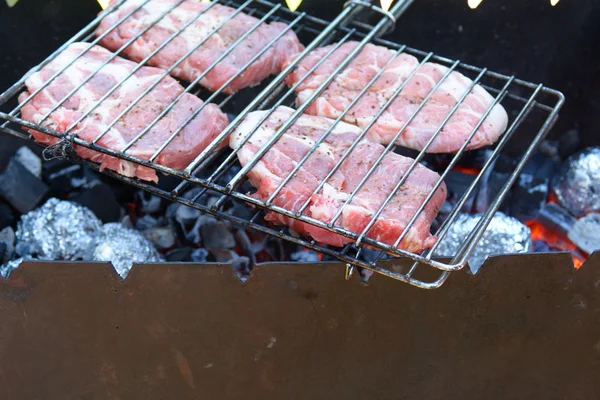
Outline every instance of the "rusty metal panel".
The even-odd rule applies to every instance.
[[[366,287],[356,279],[344,281],[344,267],[338,264],[318,265],[260,265],[247,285],[239,282],[228,265],[147,265],[134,267],[128,279],[122,283],[109,264],[71,263],[30,263],[16,270],[9,281],[0,283],[0,390],[2,399],[440,399],[600,399],[600,261],[597,254],[578,271],[571,270],[568,254],[503,256],[491,259],[476,278],[464,272],[453,274],[442,288],[428,292],[376,276]]]

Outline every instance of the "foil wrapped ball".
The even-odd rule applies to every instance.
[[[55,198],[51,198],[42,206],[22,216],[17,226],[16,239],[17,244],[15,250],[20,257],[29,257],[44,260],[74,260],[89,259],[92,253],[96,237],[102,225],[101,221],[87,208],[72,202],[59,200]]]
[[[553,180],[552,185],[553,191],[557,197],[560,204],[575,216],[580,217],[592,212],[600,212],[600,148],[596,147],[591,147],[571,157],[564,162],[559,172]]]
[[[164,260],[157,251],[152,243],[142,235],[139,231],[127,228],[120,223],[107,223],[102,227],[96,240],[96,243],[92,258],[93,261],[110,261],[119,275],[124,279],[128,274],[131,268],[134,263],[160,262]]]
[[[501,212],[497,212],[488,226],[474,252],[469,259],[469,265],[473,273],[477,272],[488,256],[515,253],[525,253],[530,251],[532,247],[531,232],[528,227],[516,219],[506,215]],[[465,242],[481,218],[481,214],[459,214],[446,235],[441,241],[435,252],[435,256],[444,257],[451,257],[455,256],[459,249]]]

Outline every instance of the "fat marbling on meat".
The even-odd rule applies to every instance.
[[[89,110],[122,79],[132,72],[137,64],[117,56],[101,68],[102,64],[109,60],[113,54],[104,48],[86,43],[72,43],[48,64],[28,77],[25,83],[27,90],[18,97],[21,104],[30,94],[42,87],[48,85],[21,108],[21,118],[31,122],[62,133]],[[159,83],[130,110],[98,141],[98,145],[119,152],[145,128],[183,91],[183,87],[174,79],[168,75],[160,79],[165,71],[152,67],[142,67],[117,88],[71,131],[81,139],[92,141],[112,123],[118,115],[155,82]],[[214,104],[207,104],[178,134],[156,159],[154,163],[180,170],[186,167],[228,124],[227,116]],[[128,150],[127,154],[148,160],[166,141],[203,103],[198,97],[186,93],[145,135]],[[157,181],[158,177],[153,169],[114,157],[80,146],[75,146],[76,151],[81,157],[100,163],[101,169],[109,169],[129,177],[137,177],[143,180]],[[55,144],[59,139],[35,130],[29,130],[37,142],[49,145]],[[98,72],[86,82],[43,121],[40,120],[76,87],[85,81],[99,67]],[[50,77],[74,60],[66,70],[50,82]]]
[[[318,193],[313,193],[352,143],[358,139],[360,128],[340,121],[306,161],[273,201],[274,205],[296,212],[307,201],[311,202],[303,214],[328,224],[384,150],[384,146],[363,138]],[[277,187],[324,134],[334,121],[327,118],[304,114],[284,133],[249,172],[249,181],[258,190],[253,196],[262,200],[268,199]],[[388,153],[353,199],[343,210],[335,225],[346,230],[359,234],[365,229],[375,213],[410,166],[413,160],[394,153]],[[409,221],[431,191],[439,178],[438,174],[418,164],[397,193],[392,198],[368,233],[368,237],[392,245],[399,238]],[[236,149],[242,146],[237,153],[240,164],[246,165],[263,145],[292,114],[295,110],[280,106],[252,135],[246,143],[242,145],[242,140],[250,135],[258,123],[269,111],[257,111],[249,114],[230,137],[230,147]],[[398,247],[414,252],[419,252],[432,246],[437,238],[430,234],[430,227],[446,197],[446,188],[443,182]],[[268,221],[289,226],[298,233],[309,236],[321,243],[339,246],[353,241],[346,237],[274,212],[269,212],[266,217]]]
[[[134,61],[141,61],[200,13],[205,12],[193,22],[149,60],[148,64],[167,69],[179,62],[188,51],[190,51],[208,37],[209,38],[173,69],[172,76],[188,81],[193,81],[208,69],[234,42],[247,33],[260,21],[256,18],[240,12],[216,32],[209,37],[209,33],[234,14],[235,8],[193,0],[152,0],[143,4],[146,0],[128,0],[113,12],[106,12],[96,31],[97,36],[110,31],[99,43],[114,52],[147,27],[153,26],[125,49],[122,53]],[[279,22],[261,23],[259,27],[240,43],[208,73],[201,79],[199,84],[215,92],[232,77],[240,73],[225,89],[224,93],[230,94],[246,87],[255,86],[270,75],[279,73],[285,60],[304,49],[293,31],[289,30],[243,72],[242,67],[252,59],[271,41],[287,28],[286,24]],[[141,8],[111,31],[118,21],[140,6]],[[165,16],[161,18],[171,7],[176,7]]]
[[[419,67],[419,61],[411,55],[402,52],[394,58],[396,52],[381,46],[367,44],[351,62],[308,107],[306,113],[332,118],[338,118],[367,84],[384,67],[383,72],[361,98],[343,118],[347,122],[365,129],[395,92],[409,77],[412,72],[419,68],[414,75],[406,84],[397,97],[369,129],[368,136],[373,140],[383,144],[389,144],[448,70],[445,66],[428,62]],[[458,101],[473,82],[459,72],[452,71],[395,142],[399,145],[418,150],[422,150]],[[426,151],[433,153],[456,153],[465,142],[494,100],[492,96],[479,85],[475,86]],[[304,104],[315,91],[332,73],[337,66],[358,46],[358,42],[348,42],[343,44],[296,88],[297,105]],[[468,144],[467,149],[474,149],[493,144],[506,129],[508,121],[507,113],[501,105],[496,104]],[[309,70],[331,50],[331,45],[314,50],[301,60],[297,67],[286,79],[286,83],[291,86],[306,76]]]

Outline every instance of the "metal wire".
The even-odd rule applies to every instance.
[[[118,151],[98,145],[100,139],[180,64],[208,40],[209,36],[203,38],[167,69],[131,103],[91,142],[71,135],[72,144],[145,166],[181,179],[180,184],[170,193],[154,185],[107,171],[102,172],[140,188],[230,221],[239,225],[278,237],[337,258],[348,264],[348,274],[357,266],[423,288],[431,289],[443,284],[450,272],[464,267],[488,224],[528,159],[553,124],[564,99],[561,93],[538,84],[528,82],[384,40],[379,38],[414,0],[400,0],[374,27],[353,21],[353,17],[366,6],[359,0],[351,1],[332,23],[303,13],[294,12],[266,0],[247,0],[241,4],[231,1],[223,3],[234,6],[236,10],[211,31],[211,36],[242,12],[257,15],[258,21],[252,28],[228,46],[217,60],[185,87],[184,91],[122,149]],[[312,147],[294,166],[264,202],[236,189],[246,180],[248,173],[340,73],[344,71],[368,43],[385,46],[396,51],[386,66],[399,54],[406,53],[421,58],[420,64],[386,101],[355,141],[329,171],[313,193],[318,193],[379,117],[385,112],[419,68],[426,62],[438,62],[450,68],[398,131],[329,222],[320,221],[302,214],[310,202],[304,202],[298,210],[286,209],[273,204],[279,193],[382,74],[382,67],[325,131]],[[452,108],[402,177],[375,212],[362,232],[351,232],[335,225],[343,210],[372,175],[385,156],[396,149],[396,140],[413,120],[446,78],[456,71],[476,75],[469,87]],[[493,101],[452,159],[393,245],[386,244],[367,236],[383,211],[425,155],[426,151],[472,90],[478,84],[496,96]],[[468,145],[494,106],[506,101],[522,105],[511,109],[517,115],[472,183],[437,230],[438,242],[421,254],[414,254],[398,247],[451,169],[458,164]],[[196,93],[197,84],[263,23],[277,20],[285,22],[289,25],[214,92],[207,96],[204,105],[187,117],[146,161],[126,152],[173,108],[184,93]],[[437,246],[450,229],[462,206],[493,166],[501,151],[533,110],[545,118],[533,137],[522,158],[468,239],[451,261],[441,261],[432,258]],[[154,26],[145,27],[58,102],[36,124],[19,118],[19,112],[23,107],[84,55],[84,51],[52,75],[45,83],[9,112],[0,111],[0,117],[6,121],[0,126],[1,131],[26,139],[31,136],[12,128],[20,126],[61,138],[69,134],[119,87],[155,55],[218,2],[213,2],[195,15],[149,53],[123,78],[61,133],[42,125],[61,105],[122,51]],[[211,102],[216,102],[226,110],[231,105],[243,107],[226,129],[183,170],[176,170],[153,162],[171,141]],[[286,105],[294,100],[295,89],[342,45],[351,39],[360,42],[309,97],[242,168],[237,169],[237,152],[279,105]],[[254,91],[249,102],[242,100],[244,91],[221,98],[225,89],[291,29],[310,33],[313,37],[304,50],[278,75],[266,83],[263,89]],[[308,223],[350,239],[352,243],[340,249],[318,244],[312,240],[296,237],[281,227],[273,228],[262,222],[260,216],[265,212],[274,212]],[[53,60],[71,43],[87,38],[94,45],[151,0],[146,0],[95,39],[92,33],[102,17],[98,17],[42,63],[0,96],[0,106],[7,104],[25,87],[25,78]],[[266,110],[265,114],[237,148],[222,154],[216,150],[253,110]],[[335,42],[327,54],[296,83],[286,90],[284,80],[311,51],[330,42]],[[222,210],[229,199],[251,204],[259,209],[251,219],[241,219]],[[407,273],[394,272],[382,258],[387,254],[406,257],[414,261]],[[439,277],[429,281],[413,278],[417,267],[425,264],[440,270]],[[361,260],[364,245],[380,250],[377,260],[369,262]],[[210,191],[222,195],[212,206],[202,205],[199,200]],[[201,187],[199,193],[190,200],[180,195],[188,186]],[[74,156],[73,161],[98,169],[96,164]],[[541,99],[542,94],[556,100],[549,105]],[[181,4],[181,0],[164,13],[157,21]],[[111,12],[121,5],[121,0],[104,13]]]

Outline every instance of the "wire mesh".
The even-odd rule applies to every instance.
[[[96,38],[93,34],[100,20],[100,16],[0,96],[0,118],[6,120],[0,127],[3,131],[25,139],[33,139],[22,128],[33,129],[86,148],[151,168],[179,179],[179,185],[168,190],[156,185],[120,175],[108,170],[102,172],[145,190],[225,219],[242,226],[276,236],[334,257],[347,263],[349,267],[361,267],[422,288],[435,288],[443,284],[450,272],[464,267],[491,219],[537,146],[554,123],[564,99],[561,93],[539,84],[535,84],[385,40],[380,38],[413,1],[398,1],[388,16],[383,12],[380,22],[373,26],[354,21],[353,16],[366,5],[361,1],[350,1],[334,21],[328,22],[305,13],[295,12],[265,0],[229,1],[213,1],[143,58],[127,76],[120,80],[94,104],[64,130],[57,131],[44,126],[43,122],[108,63],[153,26],[148,25],[129,40],[110,58],[59,101],[36,124],[20,118],[20,110],[76,60],[51,76],[44,85],[18,104],[16,98],[25,88],[25,79],[51,61],[72,42],[85,41],[95,44],[151,0],[144,0],[138,7],[123,17],[110,29]],[[420,59],[420,66],[430,61],[449,67],[447,71],[397,133],[330,221],[324,222],[305,215],[308,200],[296,211],[274,205],[274,199],[293,176],[382,73],[383,68],[366,85],[309,151],[301,159],[265,202],[245,193],[248,173],[327,87],[369,43],[384,46],[395,51],[396,55],[407,53]],[[455,70],[472,79],[472,83],[421,150],[415,156],[408,170],[377,209],[368,225],[360,232],[352,232],[335,225],[342,212],[373,173],[386,154],[399,151],[396,140],[425,105],[435,91]],[[385,207],[406,181],[410,173],[427,158],[427,150],[476,84],[481,85],[494,96],[494,100],[460,148],[452,157],[432,189],[395,242],[388,244],[369,237],[368,233]],[[110,129],[165,77],[236,15],[242,13],[253,15],[259,20],[248,32],[227,46],[223,54],[195,79],[185,85],[184,91],[119,151],[102,146],[97,143]],[[493,152],[466,191],[434,233],[439,239],[432,248],[418,254],[403,250],[399,245],[451,170],[460,162],[470,141],[496,104],[502,104],[509,114],[509,127],[493,148]],[[217,4],[235,7],[234,13],[214,27],[208,36],[200,40],[138,96],[93,140],[84,140],[72,134],[73,129],[137,71],[186,28]],[[259,86],[230,95],[223,92],[238,75],[231,77],[212,93],[197,84],[262,23],[280,20],[288,26],[242,67],[239,73],[243,73],[287,32],[292,29],[306,46],[304,51],[277,76],[263,81]],[[286,88],[285,79],[312,50],[332,43],[330,52],[312,67],[313,71],[342,45],[349,41],[359,42],[354,49],[277,130],[248,163],[241,167],[236,158],[240,148],[220,150],[220,146],[253,110],[269,110],[256,126],[255,131],[279,105],[292,106],[295,100],[295,90],[303,79]],[[513,147],[525,149],[497,195],[462,248],[449,261],[432,258],[437,246],[448,232],[465,202],[492,168],[502,151]],[[182,171],[155,163],[156,159],[184,128],[209,103],[217,104],[221,109],[234,117],[227,128]],[[152,155],[145,160],[129,154],[129,150],[157,124],[187,92],[198,96],[206,102],[185,120]],[[271,226],[263,220],[264,212],[274,212],[318,227],[350,239],[352,243],[340,248],[320,244],[310,239],[299,237],[285,228]],[[332,176],[377,119],[392,103],[410,79],[406,79],[393,93],[319,185],[315,193],[322,189],[324,183]],[[382,258],[407,257],[415,262],[409,270],[402,271],[381,267]],[[253,205],[257,210],[252,218],[238,218],[228,209],[232,201]],[[415,276],[418,265],[428,265],[440,271],[435,278],[426,280]],[[378,250],[377,256],[367,261],[359,256],[366,247]],[[219,200],[209,206],[203,203],[203,195],[208,193],[219,194]],[[95,169],[99,166],[70,153],[69,158]],[[184,196],[184,192],[191,187],[201,187],[200,192],[191,199]],[[162,14],[160,19],[184,2],[180,0]],[[120,6],[122,1],[114,5],[108,12]],[[518,146],[510,145],[517,136]]]

